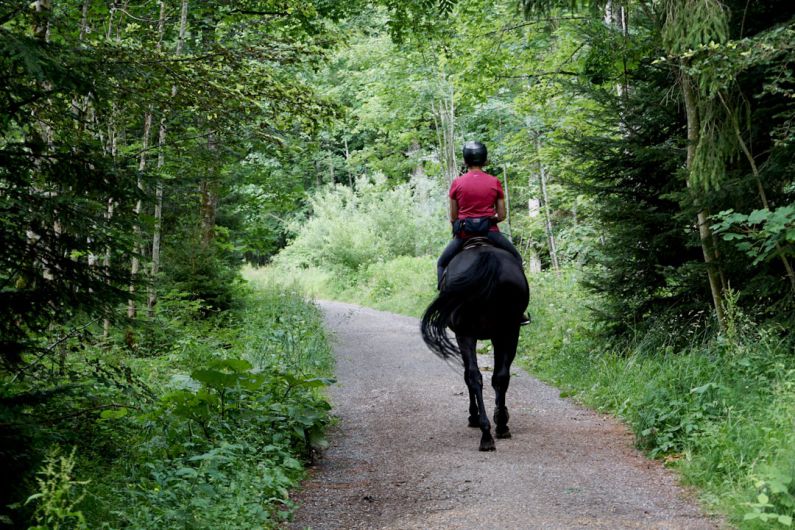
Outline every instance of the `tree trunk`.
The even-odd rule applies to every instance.
[[[164,188],[162,179],[158,178],[155,188],[155,198],[154,221],[152,244],[150,278],[147,305],[147,313],[149,318],[154,317],[154,308],[157,302],[157,292],[156,283],[160,268],[163,195]],[[182,0],[181,7],[178,37],[175,50],[175,56],[180,56],[185,39],[188,10],[188,0]],[[166,137],[166,108],[160,120],[158,140],[158,157],[157,164],[158,174],[160,173],[164,164],[164,153]],[[158,40],[157,49],[161,50],[165,27],[165,19],[166,5],[165,1],[161,0],[160,5],[160,15],[158,25]],[[177,93],[177,86],[172,84],[171,97],[175,97]]]
[[[34,9],[33,36],[36,39],[45,42],[49,42],[50,18],[52,11],[52,0],[35,0],[32,5]]]
[[[118,154],[118,150],[119,134],[116,125],[116,107],[115,102],[111,102],[110,117],[108,124],[108,153],[114,160]],[[113,3],[110,7],[106,37],[109,41],[113,33],[113,28],[114,16],[117,6],[116,0]],[[107,202],[106,219],[110,220],[114,216],[115,202],[113,197],[109,197]],[[103,261],[103,265],[106,272],[109,272],[111,259],[111,249],[107,246]],[[106,317],[103,321],[103,339],[108,339],[110,328],[110,320]]]
[[[352,189],[353,187],[353,182],[352,173],[350,165],[350,154],[349,150],[347,137],[344,137],[344,151],[346,163],[346,169],[348,180],[349,187]]]
[[[762,183],[760,174],[753,155],[750,148],[743,138],[740,128],[739,123],[722,94],[719,91],[718,96],[730,118],[733,130],[740,146],[751,168],[757,187],[757,191],[763,208],[769,212],[770,208],[766,193]],[[789,260],[778,243],[775,244],[776,252],[784,267],[790,283],[791,290],[795,293],[795,272]]]
[[[219,200],[219,179],[218,172],[220,168],[217,131],[213,129],[213,123],[209,121],[204,124],[207,132],[207,141],[206,148],[209,160],[213,161],[208,168],[208,174],[199,182],[200,203],[199,207],[200,221],[200,244],[203,249],[209,249],[215,237],[215,227],[217,216],[217,208]],[[214,42],[217,20],[211,16],[203,24],[200,29],[200,37],[203,47],[209,50]]]
[[[720,273],[711,248],[713,237],[708,220],[708,214],[704,209],[700,209],[697,214],[697,223],[702,250],[705,263],[717,321],[721,330],[726,330],[724,309],[722,304],[723,294],[720,278]],[[700,140],[700,121],[695,94],[689,76],[682,71],[681,78],[681,86],[687,117],[687,141],[686,168],[691,172],[696,148]],[[688,175],[687,185],[695,199],[697,194],[692,188],[690,175]]]
[[[437,127],[437,135],[440,145],[440,162],[442,169],[447,181],[448,187],[458,175],[457,151],[456,147],[455,130],[454,86],[450,83],[449,99],[447,95],[438,101],[438,106],[431,102],[432,110],[434,114],[434,120]],[[449,84],[443,73],[441,79],[443,86]]]
[[[335,172],[333,155],[333,151],[329,151],[328,158],[328,162],[330,181],[333,184],[337,183],[336,182],[336,177]]]
[[[511,220],[511,213],[510,200],[509,185],[508,181],[507,174],[505,167],[503,165],[503,180],[506,210],[507,236],[509,240],[513,241],[512,235]]]
[[[53,130],[47,121],[37,119],[32,131],[24,133],[29,138],[31,146],[31,153],[35,158],[34,165],[37,170],[41,169],[46,155],[53,150]],[[50,31],[50,21],[52,14],[52,2],[48,0],[37,0],[30,5],[34,8],[32,28],[34,38],[43,43],[49,43]],[[53,272],[48,258],[42,256],[50,253],[46,251],[33,259],[37,267],[41,267],[42,277],[49,280],[54,279]],[[26,230],[26,237],[29,247],[33,248],[40,240],[42,236],[29,226]],[[41,188],[33,182],[30,186],[31,194],[49,197],[53,197],[56,192]],[[39,82],[39,87],[43,92],[51,91],[52,85],[48,82]],[[60,227],[57,220],[57,212],[54,212],[54,234],[60,234]],[[31,113],[34,117],[39,115],[35,106]],[[47,98],[48,104],[51,99]],[[54,251],[51,247],[49,250]]]
[[[135,298],[136,289],[135,282],[140,269],[140,258],[143,253],[142,232],[140,225],[140,216],[142,209],[142,200],[139,198],[136,203],[134,210],[137,220],[134,230],[134,249],[131,266],[131,282],[129,288],[130,298],[128,302],[128,318],[132,319],[136,317],[137,309]],[[139,160],[137,184],[138,189],[143,191],[143,184],[142,175],[146,168],[146,157],[149,141],[152,119],[152,112],[151,109],[146,112],[144,122],[144,128],[142,142],[142,148]]]
[[[543,201],[545,220],[545,224],[549,247],[550,258],[553,269],[558,273],[560,268],[557,253],[556,242],[551,221],[551,215],[546,183],[546,168],[539,161],[540,169],[539,177]]]
[[[218,195],[217,182],[215,178],[211,177],[202,180],[199,187],[200,195],[201,233],[201,244],[204,249],[209,248],[215,236],[215,224],[217,215]],[[211,151],[215,151],[215,147],[207,146]]]
[[[607,0],[604,9],[604,21],[607,26],[614,28],[622,33],[626,43],[628,36],[628,18],[625,6],[612,0]],[[628,90],[628,76],[626,54],[622,52],[622,60],[623,72],[621,82],[616,84],[616,90],[619,97],[624,98]]]
[[[547,237],[551,264],[556,273],[559,273],[560,268],[557,254],[556,243],[552,226],[546,178],[546,169],[539,157],[538,163],[539,165],[539,179],[542,197],[545,221],[545,229]],[[540,141],[536,136],[535,143],[536,154],[540,154]]]
[[[528,255],[528,272],[541,272],[541,261],[537,251],[534,247],[528,244],[525,251]],[[535,218],[540,215],[540,200],[532,198],[528,200],[528,217]]]
[[[421,147],[419,143],[416,139],[413,139],[408,151],[406,153],[407,158],[412,159],[416,159],[421,150]],[[420,178],[425,176],[425,171],[421,161],[417,160],[412,171],[412,179]]]
[[[79,41],[82,42],[83,41],[88,30],[88,12],[91,4],[91,0],[85,0],[82,7],[80,28],[79,37]]]

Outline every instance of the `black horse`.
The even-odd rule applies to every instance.
[[[492,384],[496,394],[496,405],[494,416],[497,438],[511,437],[507,423],[509,418],[505,397],[510,382],[510,367],[515,357],[521,320],[528,303],[529,291],[527,281],[520,265],[510,253],[492,246],[475,244],[469,245],[450,262],[438,296],[425,311],[421,325],[423,339],[431,350],[443,359],[454,359],[460,355],[464,368],[464,379],[469,391],[469,427],[480,427],[482,434],[479,449],[483,451],[495,450],[495,444],[482,396],[483,380],[477,364],[476,349],[477,340],[491,340],[494,350],[494,365]],[[446,332],[448,326],[454,331],[458,345],[453,344]]]

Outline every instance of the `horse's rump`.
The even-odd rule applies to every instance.
[[[517,325],[527,305],[528,291],[526,280],[520,266],[509,252],[492,247],[477,247],[458,254],[449,264],[442,290],[423,315],[421,328],[424,341],[433,352],[445,359],[459,355],[458,346],[451,341],[447,334],[447,326],[456,331],[466,329],[469,335],[482,339],[488,339],[503,328]]]

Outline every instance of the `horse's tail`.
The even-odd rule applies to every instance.
[[[489,300],[494,291],[500,274],[501,266],[499,259],[493,252],[481,252],[466,271],[458,271],[452,281],[448,280],[438,296],[429,306],[422,317],[421,326],[421,334],[426,344],[433,353],[444,359],[460,357],[459,347],[448,337],[447,328],[455,311],[468,302],[478,300]]]

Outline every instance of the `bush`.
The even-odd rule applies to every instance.
[[[445,221],[444,192],[439,185],[425,177],[415,177],[408,183],[389,189],[385,178],[377,177],[372,181],[360,178],[355,190],[341,185],[322,189],[310,199],[311,217],[292,223],[293,240],[274,260],[277,266],[284,269],[317,267],[348,277],[373,264],[404,256],[420,256],[439,252],[448,236],[449,227]]]
[[[226,528],[275,527],[292,509],[287,493],[303,476],[303,463],[312,459],[314,449],[324,446],[323,431],[329,419],[329,406],[320,390],[330,381],[331,357],[319,311],[293,290],[264,287],[253,292],[236,289],[238,310],[197,316],[197,302],[166,295],[156,317],[162,342],[150,341],[140,344],[133,357],[124,341],[98,341],[87,333],[75,340],[82,348],[51,358],[29,377],[50,377],[50,386],[6,379],[0,389],[1,420],[0,449],[4,466],[16,480],[7,482],[1,519],[22,527],[29,523],[49,527]],[[69,457],[50,454],[52,447]]]

